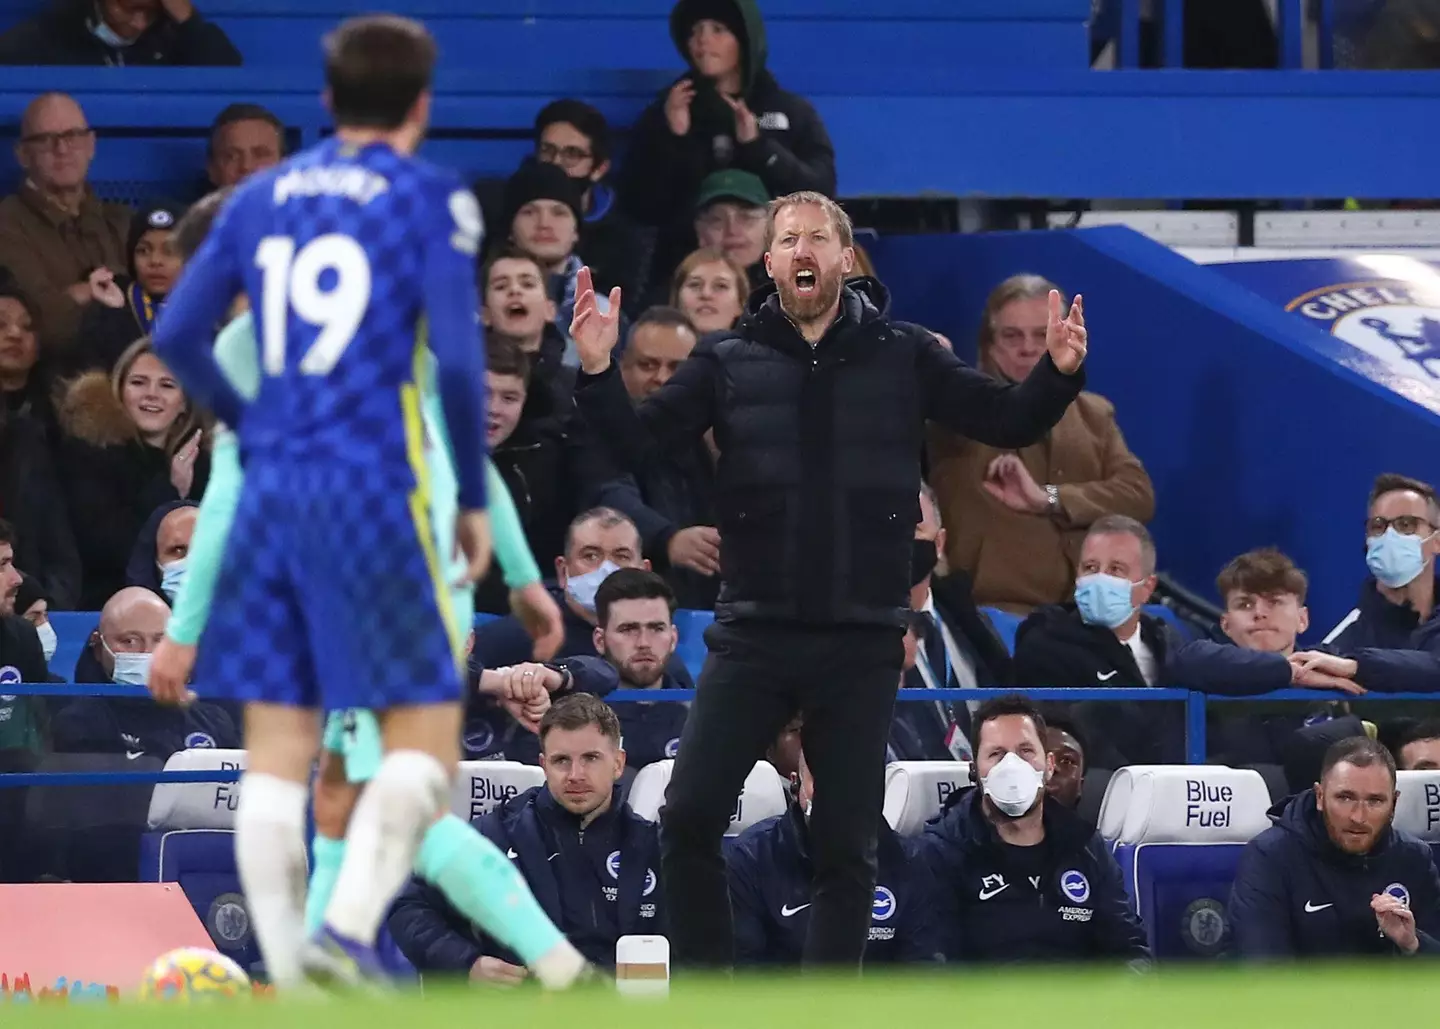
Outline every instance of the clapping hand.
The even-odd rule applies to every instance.
[[[982,486],[989,495],[1013,511],[1024,514],[1041,514],[1048,508],[1048,498],[1045,492],[1035,481],[1019,457],[1014,454],[1002,454],[992,460],[986,471]]]
[[[117,309],[125,306],[125,298],[124,294],[115,281],[115,275],[109,268],[101,267],[93,271],[88,278],[88,283],[91,296],[94,300],[106,306]]]
[[[1066,374],[1073,374],[1078,370],[1086,357],[1088,342],[1088,337],[1083,314],[1083,297],[1079,294],[1075,295],[1068,314],[1061,319],[1062,303],[1058,290],[1051,290],[1048,297],[1049,309],[1046,336],[1046,347],[1057,369]]]
[[[594,290],[591,270],[586,266],[579,270],[576,280],[576,300],[569,332],[579,354],[583,371],[590,375],[600,374],[609,366],[611,352],[618,341],[621,304],[621,289],[617,286],[610,291],[608,312],[601,313]]]

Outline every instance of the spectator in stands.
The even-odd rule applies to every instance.
[[[1359,603],[1324,639],[1326,647],[1342,654],[1363,647],[1408,648],[1413,632],[1430,621],[1436,610],[1436,582],[1435,559],[1440,550],[1440,498],[1430,484],[1401,475],[1388,473],[1377,476],[1370,494],[1366,527],[1366,562],[1370,573],[1362,584]]]
[[[508,485],[534,557],[543,567],[562,557],[567,524],[597,497],[609,467],[578,420],[553,414],[539,414],[527,401],[530,387],[526,355],[505,335],[487,337],[487,381],[488,389],[487,440],[492,462]],[[480,585],[476,595],[477,611],[502,614],[509,611],[509,591],[499,567],[494,567]]]
[[[941,816],[927,825],[920,846],[939,886],[937,913],[947,960],[967,962],[1060,961],[1090,959],[1149,961],[1145,930],[1130,908],[1118,865],[1095,829],[1045,792],[1054,769],[1045,747],[1047,726],[1038,708],[1023,696],[1011,695],[985,701],[975,713],[976,759],[971,771],[976,787],[952,794]]]
[[[743,831],[724,852],[735,924],[736,962],[740,965],[800,965],[811,905],[813,873],[808,826],[814,782],[801,752],[797,757],[797,780],[786,813],[760,821]],[[865,956],[866,965],[943,961],[934,908],[937,888],[924,861],[919,859],[917,841],[897,834],[882,817],[878,836],[876,890]]]
[[[201,415],[192,408],[176,380],[154,354],[147,339],[135,342],[120,358],[113,373],[86,372],[68,385],[59,411],[63,436],[58,447],[62,486],[74,524],[83,572],[82,609],[95,610],[123,584],[125,568],[140,530],[156,507],[168,501],[201,498],[208,475],[209,463]]]
[[[1045,786],[1046,796],[1063,807],[1073,811],[1078,808],[1082,796],[1086,767],[1084,747],[1077,735],[1079,729],[1072,726],[1062,727],[1051,720],[1045,731],[1045,749],[1054,770]]]
[[[284,127],[278,116],[263,106],[251,103],[235,103],[223,108],[212,124],[207,144],[207,174],[209,185],[202,194],[211,190],[235,186],[253,173],[276,165],[285,155]]]
[[[915,623],[918,645],[914,665],[905,675],[903,687],[952,689],[999,686],[1008,682],[1010,661],[1003,645],[979,614],[971,598],[968,581],[963,573],[940,577],[934,575],[939,553],[945,547],[945,534],[932,490],[922,485],[919,502],[921,518],[916,526],[911,563],[911,608],[920,616]],[[940,702],[898,704],[892,720],[890,747],[895,760],[970,760],[973,754],[968,704]]]
[[[603,181],[611,168],[611,139],[609,127],[602,113],[581,100],[567,98],[552,102],[542,109],[535,120],[535,157],[542,162],[560,166],[581,192],[580,240],[577,251],[584,263],[591,268],[597,288],[606,293],[617,285],[626,299],[639,306],[649,263],[652,240],[620,211],[615,192]]]
[[[15,613],[35,627],[47,666],[58,648],[58,637],[49,617],[52,606],[51,599],[46,595],[40,582],[33,577],[22,573],[20,586],[15,598]]]
[[[94,301],[91,278],[125,269],[129,212],[124,206],[102,202],[87,183],[88,170],[95,153],[95,136],[77,102],[63,93],[44,93],[30,103],[22,117],[17,157],[25,178],[17,193],[0,201],[0,265],[7,269],[39,309],[42,350],[46,357],[59,354],[74,341],[83,309]]]
[[[487,342],[500,336],[511,341],[526,355],[528,368],[525,408],[531,416],[556,416],[569,409],[573,395],[574,369],[563,364],[569,339],[555,323],[555,305],[546,292],[546,274],[535,257],[513,245],[504,245],[491,253],[482,272],[481,319],[487,330]]]
[[[665,933],[665,920],[657,874],[660,867],[657,826],[637,816],[622,802],[618,783],[626,764],[618,718],[603,701],[584,693],[557,701],[541,720],[540,739],[546,782],[504,802],[476,822],[474,827],[511,857],[547,915],[594,966],[614,969],[616,941],[623,935]],[[528,976],[522,962],[455,912],[434,887],[414,879],[392,908],[387,926],[401,950],[420,972],[467,974],[470,981],[512,986]]]
[[[681,608],[712,610],[718,593],[719,539],[714,508],[714,459],[708,446],[702,441],[682,450],[662,454],[640,475],[614,478],[602,486],[598,502],[624,510],[633,517],[641,533],[645,550],[675,590]],[[693,350],[697,337],[685,314],[672,307],[651,307],[633,325],[619,363],[628,394],[638,403],[664,385]]]
[[[55,418],[51,369],[40,362],[37,334],[39,311],[31,299],[12,283],[0,283],[0,398],[3,402],[3,413],[8,418],[27,418],[37,422],[46,437],[53,437],[55,430]]]
[[[203,18],[190,0],[53,0],[50,8],[0,35],[0,65],[195,66],[239,66],[242,57],[221,28]]]
[[[186,574],[188,553],[198,515],[198,504],[190,499],[164,503],[156,509],[139,532],[126,569],[127,585],[142,586],[162,595],[172,606]]]
[[[80,697],[59,708],[53,719],[54,750],[62,752],[148,754],[163,762],[178,750],[197,748],[240,748],[240,732],[223,706],[201,700],[180,708],[158,705],[144,690],[152,653],[162,637],[171,611],[162,598],[148,589],[125,586],[103,604],[99,625],[76,664],[74,682],[135,685],[137,698]]]
[[[1431,719],[1422,721],[1408,721],[1389,741],[1388,748],[1394,756],[1397,767],[1401,770],[1440,770],[1440,721]]]
[[[21,575],[14,562],[15,531],[7,522],[0,520],[0,691],[7,685],[22,683],[43,683],[50,680],[44,642],[35,623],[26,613],[33,607],[44,604],[44,598],[34,582]],[[45,728],[44,705],[40,698],[6,695],[0,697],[0,769],[13,770],[29,764],[21,756],[36,757],[45,749]],[[53,642],[54,634],[52,628],[47,635]]]
[[[693,243],[693,215],[703,179],[714,170],[732,167],[757,174],[772,197],[807,190],[834,196],[836,188],[833,147],[819,115],[806,100],[779,87],[766,65],[768,53],[763,22],[754,0],[678,0],[670,14],[670,33],[689,69],[638,118],[622,173],[620,192],[624,207],[641,223],[658,228],[656,270],[672,268]]]
[[[1361,736],[1336,743],[1327,751],[1315,789],[1291,797],[1271,810],[1272,827],[1250,841],[1242,854],[1230,899],[1229,915],[1239,957],[1254,960],[1440,953],[1440,882],[1429,845],[1393,826],[1397,793],[1395,764],[1388,750],[1373,740]]]
[[[182,265],[174,244],[175,228],[184,208],[163,200],[143,208],[132,220],[126,247],[127,272],[114,276],[105,268],[91,277],[93,299],[82,316],[78,336],[67,363],[73,372],[96,367],[108,373],[123,352],[139,338],[151,334],[154,322],[178,276]]]
[[[750,292],[744,267],[717,251],[696,250],[684,258],[676,269],[671,287],[670,304],[683,312],[701,335],[728,331],[739,320]]]
[[[762,260],[767,245],[769,190],[758,176],[750,172],[732,168],[711,172],[700,185],[694,224],[699,249],[722,253],[747,271],[746,294],[770,281]]]
[[[933,426],[929,442],[929,468],[945,523],[956,530],[948,535],[948,564],[973,576],[976,602],[1022,614],[1042,605],[1069,600],[1084,532],[1100,516],[1114,512],[1145,523],[1154,514],[1154,491],[1142,464],[1128,449],[1108,399],[1084,391],[1041,442],[1014,452],[986,446]],[[1042,277],[1026,274],[1006,279],[989,294],[979,333],[979,368],[1013,382],[1022,382],[1045,353],[1049,295],[1058,288]]]

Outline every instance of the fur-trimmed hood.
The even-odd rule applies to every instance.
[[[110,376],[103,371],[92,370],[61,384],[57,390],[56,406],[60,425],[65,433],[88,444],[102,447],[119,445],[137,440],[138,436],[134,423],[122,404],[114,395]]]

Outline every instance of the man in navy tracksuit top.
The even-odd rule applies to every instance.
[[[1326,753],[1317,787],[1282,802],[1270,813],[1275,825],[1249,842],[1241,858],[1230,901],[1230,921],[1238,955],[1251,959],[1385,955],[1440,954],[1440,881],[1428,844],[1393,827],[1396,773],[1392,757],[1384,747],[1365,736],[1339,741]]]
[[[814,782],[801,754],[799,763],[797,796],[786,813],[754,824],[728,845],[726,853],[738,964],[800,964],[809,918],[813,872],[809,855],[808,820]],[[915,843],[895,833],[883,819],[877,842],[877,877],[869,936],[864,955],[865,964],[943,961],[934,913],[935,887],[927,867],[916,856]]]
[[[1045,752],[1045,721],[1033,703],[1016,694],[985,701],[974,714],[977,787],[954,794],[944,813],[929,823],[920,839],[921,850],[939,885],[938,915],[946,960],[964,962],[1060,961],[1103,959],[1147,962],[1150,956],[1143,925],[1132,912],[1116,862],[1094,828],[1044,793],[1045,782],[1053,772],[1053,759]]]
[[[625,765],[616,713],[594,695],[579,693],[556,702],[541,720],[540,735],[546,782],[507,801],[477,821],[476,828],[515,861],[542,908],[581,953],[597,967],[614,968],[616,941],[625,934],[664,934],[663,899],[658,880],[659,858],[657,828],[622,805],[616,785]],[[414,879],[393,906],[387,925],[402,953],[421,972],[452,972],[480,981],[512,984],[528,974],[518,959],[461,917],[433,887]]]

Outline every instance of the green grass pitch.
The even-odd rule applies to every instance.
[[[1229,966],[1161,969],[1144,976],[1118,971],[1065,971],[1039,968],[998,970],[949,968],[932,973],[900,975],[873,972],[858,980],[819,977],[745,978],[729,981],[684,979],[664,998],[624,998],[603,987],[549,996],[529,987],[510,991],[456,987],[390,997],[310,1002],[267,1000],[204,1004],[107,1004],[0,1006],[4,1029],[319,1029],[329,1025],[346,1029],[759,1029],[983,1029],[1058,1021],[1070,1029],[1286,1029],[1431,1023],[1440,991],[1440,964],[1421,959],[1362,965],[1312,965],[1262,969]]]

